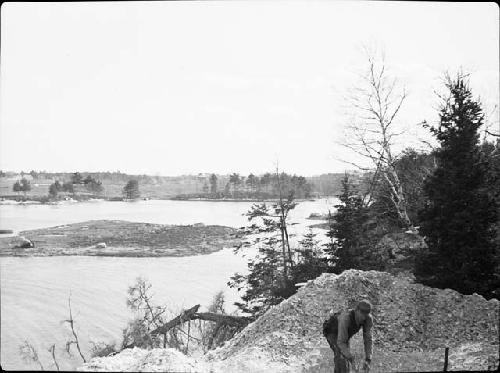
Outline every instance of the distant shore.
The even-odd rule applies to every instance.
[[[279,198],[258,199],[246,198],[240,198],[236,199],[228,198],[190,198],[174,197],[172,198],[168,198],[168,200],[185,201],[197,201],[220,202],[257,202],[255,203],[262,202],[275,202],[279,201]],[[293,201],[298,202],[313,201],[318,198],[300,199],[297,198]],[[325,197],[318,197],[321,198],[327,198]]]
[[[139,223],[117,220],[93,220],[84,222],[53,227],[19,232],[18,236],[6,237],[0,237],[0,256],[102,256],[125,257],[157,257],[201,255],[215,252],[227,247],[233,247],[239,243],[236,229],[223,226],[198,224],[190,225],[169,225],[145,223]]]
[[[19,205],[52,204],[71,203],[95,201],[105,201],[118,202],[131,201],[154,200],[192,201],[217,202],[253,202],[257,203],[262,202],[278,202],[278,198],[261,199],[243,198],[185,198],[181,196],[167,197],[152,197],[138,198],[134,200],[129,200],[119,197],[97,197],[93,196],[89,198],[78,196],[74,198],[68,198],[64,199],[52,200],[45,198],[41,198],[38,196],[28,197],[25,199],[20,197],[0,196],[0,205]],[[319,198],[327,198],[329,197],[320,197],[316,198],[300,199],[295,199],[296,202],[313,201]]]

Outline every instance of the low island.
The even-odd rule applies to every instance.
[[[69,255],[92,256],[139,257],[156,257],[201,255],[215,252],[227,247],[233,247],[239,242],[238,231],[233,228],[223,226],[198,224],[190,225],[170,225],[132,222],[117,220],[93,220],[84,222],[53,227],[19,232],[18,236],[10,237],[0,237],[0,256],[65,256]]]

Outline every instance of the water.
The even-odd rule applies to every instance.
[[[229,311],[236,309],[232,305],[239,295],[225,285],[233,273],[246,271],[246,259],[233,253],[229,248],[209,255],[184,257],[144,258],[67,257],[0,258],[1,344],[1,364],[4,369],[40,369],[37,365],[23,362],[18,352],[20,344],[27,339],[36,347],[45,369],[55,369],[47,349],[55,342],[60,368],[70,370],[81,364],[79,357],[67,358],[63,351],[66,340],[71,336],[69,326],[61,321],[68,318],[68,299],[70,292],[73,314],[80,339],[87,355],[92,341],[120,341],[121,331],[133,316],[126,306],[126,291],[139,275],[146,278],[153,284],[154,299],[159,304],[166,304],[174,314],[183,307],[190,307],[196,304],[208,305],[216,291],[224,290]],[[170,224],[216,224],[237,227],[245,225],[247,220],[243,215],[253,203],[246,202],[165,201],[150,201],[132,203],[118,202],[103,202],[67,203],[59,205],[0,205],[0,229],[26,230],[97,219],[118,219],[131,221]],[[333,207],[333,199],[301,202],[291,214],[291,220],[300,224],[291,227],[291,232],[300,235],[307,230],[306,226],[318,222],[304,219],[312,212],[325,213]],[[325,231],[317,231],[323,236]]]

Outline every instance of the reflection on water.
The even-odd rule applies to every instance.
[[[64,345],[70,334],[68,325],[60,322],[68,317],[68,296],[71,290],[72,307],[78,333],[87,352],[90,347],[89,341],[108,341],[120,339],[122,329],[132,316],[126,306],[126,290],[138,276],[146,277],[153,285],[154,297],[159,304],[166,304],[175,312],[182,307],[190,307],[195,304],[208,305],[216,291],[224,290],[229,310],[239,296],[225,285],[233,272],[244,272],[246,268],[246,259],[233,254],[232,250],[226,249],[219,252],[203,256],[160,258],[54,257],[12,258],[0,258],[1,342],[1,364],[3,369],[40,369],[36,366],[24,364],[18,353],[18,347],[26,338],[36,346],[46,369],[54,369],[47,349],[55,342],[58,355],[63,356]],[[247,224],[247,219],[242,215],[253,203],[242,202],[142,201],[135,203],[113,202],[94,202],[58,205],[0,206],[0,228],[17,230],[32,229],[95,219],[119,219],[133,221],[172,224],[191,224],[199,222],[237,227]],[[299,223],[291,228],[291,233],[302,234],[306,229],[306,225],[318,222],[304,219],[312,212],[326,213],[335,201],[320,200],[300,203],[291,215],[292,221]],[[73,369],[82,363],[76,356],[65,361],[60,360],[61,369]]]

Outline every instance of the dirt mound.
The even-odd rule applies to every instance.
[[[79,371],[104,371],[119,372],[123,371],[140,372],[158,371],[167,372],[208,372],[208,368],[204,367],[203,363],[186,356],[177,350],[173,349],[158,349],[146,350],[137,348],[127,349],[116,355],[93,359],[82,367]]]
[[[332,372],[333,355],[322,335],[322,324],[331,312],[352,308],[360,298],[368,298],[374,306],[374,353],[371,372],[438,371],[443,369],[445,347],[450,347],[449,370],[471,369],[484,370],[498,366],[498,354],[500,303],[497,299],[488,301],[477,295],[465,296],[449,289],[439,290],[413,283],[406,277],[396,277],[384,272],[350,270],[339,275],[325,274],[308,283],[293,296],[270,310],[236,336],[224,346],[207,354],[204,361],[183,361],[196,367],[196,371],[225,372],[301,372],[310,373]],[[361,332],[350,343],[356,359],[364,359]],[[104,365],[106,357],[97,364],[94,360],[85,366],[83,370],[108,370],[99,368],[110,367],[112,371],[115,365]],[[169,370],[163,362],[158,365],[147,365],[147,370]],[[128,361],[126,370],[140,370],[137,361]],[[113,358],[129,353],[125,351]]]
[[[500,302],[496,300],[487,301],[479,295],[465,296],[449,289],[440,290],[413,283],[407,278],[393,276],[385,272],[349,270],[340,275],[324,274],[300,289],[297,294],[270,310],[262,317],[250,325],[225,346],[211,353],[208,357],[214,361],[225,361],[228,367],[239,367],[242,372],[248,364],[248,371],[256,371],[251,367],[264,359],[284,366],[277,371],[331,371],[332,354],[321,333],[322,323],[329,313],[353,307],[359,298],[368,298],[374,306],[374,354],[372,371],[431,370],[441,370],[443,366],[444,347],[450,347],[450,355],[457,354],[462,358],[450,359],[450,369],[461,369],[460,362],[469,362],[466,346],[474,346],[475,361],[479,368],[487,369],[487,365],[498,361],[498,350],[499,330],[498,326]],[[358,358],[363,358],[361,334],[353,338],[352,346]]]

